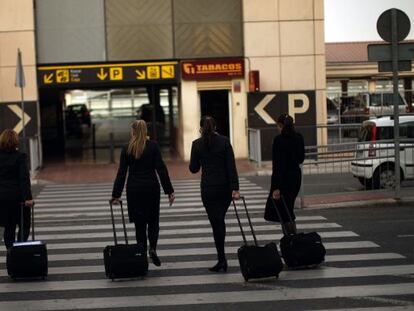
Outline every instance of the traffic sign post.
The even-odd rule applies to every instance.
[[[15,86],[20,88],[21,96],[21,111],[22,109],[21,117],[23,126],[22,131],[22,138],[23,142],[22,146],[22,150],[25,154],[26,150],[26,140],[25,119],[25,110],[24,95],[25,79],[23,67],[22,62],[22,55],[20,49],[18,49],[17,56],[16,73],[16,77]]]
[[[403,11],[394,8],[386,11],[381,14],[377,22],[377,30],[382,39],[392,44],[373,44],[368,46],[368,60],[379,62],[379,72],[387,72],[392,71],[393,87],[394,128],[394,141],[395,173],[395,198],[400,200],[400,183],[401,179],[400,166],[400,148],[399,125],[399,115],[398,72],[405,70],[411,71],[411,61],[414,57],[414,44],[399,43],[406,38],[410,31],[410,21],[408,17]]]

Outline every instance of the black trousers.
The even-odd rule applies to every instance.
[[[228,209],[231,202],[231,190],[213,188],[213,189],[207,188],[209,189],[202,189],[202,200],[206,210],[208,217],[210,223],[213,231],[213,235],[217,252],[218,261],[222,261],[226,259],[225,252],[225,240],[226,232],[225,217]]]
[[[16,240],[16,231],[17,225],[19,229],[17,233],[17,242],[27,241],[30,233],[31,219],[31,212],[29,207],[24,207],[23,212],[23,229],[21,223],[21,203],[17,201],[3,201],[0,203],[7,205],[7,213],[4,213],[4,233],[3,237],[6,248],[9,249],[13,244]],[[23,240],[21,237],[23,233]]]
[[[137,243],[141,243],[144,247],[147,251],[147,237],[149,242],[150,249],[156,249],[159,236],[159,213],[154,212],[147,217],[138,218],[134,221],[136,234],[136,239]],[[148,231],[148,238],[147,236]]]

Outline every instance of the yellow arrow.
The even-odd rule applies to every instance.
[[[135,70],[137,75],[137,79],[140,80],[144,80],[146,78],[146,74],[145,70],[141,71],[137,69],[138,70]]]
[[[49,84],[53,83],[53,73],[50,73],[50,75],[45,74],[44,76],[43,74],[43,80],[45,84]]]
[[[105,80],[107,78],[108,74],[107,72],[106,74],[103,68],[100,68],[100,71],[97,75],[97,77],[101,80]]]
[[[25,113],[24,113],[18,105],[9,105],[8,108],[14,112],[20,119],[20,120],[14,128],[13,130],[17,133],[19,134],[22,130],[24,126],[25,126],[30,122],[31,118],[30,116]],[[23,125],[22,114],[24,115],[24,123]]]

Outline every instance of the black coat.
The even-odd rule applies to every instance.
[[[212,138],[210,148],[207,148],[202,138],[193,141],[189,168],[192,173],[197,173],[202,167],[201,185],[201,189],[212,188],[216,188],[220,187],[232,190],[239,190],[239,184],[238,177],[233,150],[228,138],[217,134],[214,134]]]
[[[19,214],[19,210],[14,210],[20,207],[19,202],[21,202],[32,199],[30,180],[30,176],[27,164],[26,155],[16,151],[10,152],[0,151],[0,224],[5,225],[11,219]]]
[[[279,189],[286,203],[288,209],[293,219],[295,219],[295,216],[293,212],[295,201],[301,186],[301,171],[300,164],[303,164],[305,153],[303,136],[297,132],[290,136],[284,133],[282,133],[274,138],[272,150],[272,173],[270,191],[268,200],[266,204],[265,214],[264,219],[272,221],[279,221],[277,215],[270,197],[271,197],[274,190]],[[281,206],[282,202],[277,202],[281,214],[284,221],[288,221],[288,218],[284,208]]]
[[[118,172],[114,184],[112,196],[116,198],[121,197],[128,171],[127,190],[128,212],[130,221],[134,221],[137,217],[144,216],[150,216],[151,213],[159,213],[160,188],[157,176],[158,175],[165,194],[170,194],[174,192],[168,173],[168,171],[162,159],[159,147],[155,142],[148,140],[143,153],[139,159],[135,159],[135,157],[127,153],[127,147],[122,148],[121,152]]]

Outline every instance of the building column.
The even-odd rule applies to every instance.
[[[349,80],[342,80],[340,81],[341,83],[341,97],[349,96],[348,95],[348,86]]]
[[[408,105],[408,112],[413,112],[413,104],[412,106],[413,101],[413,97],[412,82],[412,78],[410,77],[406,77],[408,78],[404,78],[404,96],[406,101]]]
[[[368,92],[370,93],[374,93],[376,90],[376,81],[374,80],[369,80],[368,83]]]

